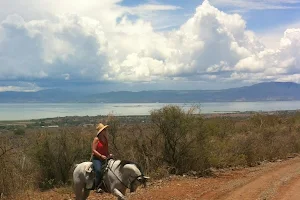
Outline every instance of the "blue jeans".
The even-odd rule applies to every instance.
[[[102,164],[101,160],[98,159],[93,156],[92,160],[94,169],[96,174],[95,187],[97,188],[99,185],[101,181],[101,174]]]

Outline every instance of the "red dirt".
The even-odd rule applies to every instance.
[[[132,194],[128,193],[127,196],[129,200],[138,200],[145,199],[149,200],[153,199],[170,200],[180,200],[184,199],[189,200],[258,200],[300,200],[300,156],[283,161],[279,161],[271,163],[266,163],[256,167],[232,170],[226,170],[215,172],[215,177],[203,178],[180,177],[176,176],[150,183],[147,188],[140,188],[137,192]],[[60,189],[46,192],[37,192],[22,194],[23,196],[15,199],[52,200],[67,200],[74,199],[74,196],[69,189]],[[104,199],[117,199],[109,194],[96,194],[92,191],[89,200]]]

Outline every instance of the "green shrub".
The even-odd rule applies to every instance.
[[[162,152],[163,150],[163,159],[171,169],[171,173],[180,174],[187,172],[190,170],[205,170],[208,166],[205,148],[206,134],[202,130],[203,119],[200,114],[196,113],[197,109],[193,108],[186,112],[181,108],[177,106],[167,106],[163,108],[158,110],[152,111],[151,116],[152,121],[156,127],[159,134],[163,141]]]
[[[20,128],[19,128],[15,130],[14,129],[14,134],[17,135],[24,135],[25,134],[25,130]]]
[[[70,177],[74,163],[89,160],[90,154],[91,153],[90,146],[92,140],[91,136],[84,135],[76,130],[75,132],[71,129],[60,129],[58,133],[57,132],[45,131],[39,133],[31,152],[31,153],[35,160],[40,172],[40,179],[38,180],[40,188],[44,189],[48,189],[53,186],[62,184],[66,184],[70,183]]]

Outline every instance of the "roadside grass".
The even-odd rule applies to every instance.
[[[141,165],[145,173],[155,180],[174,174],[180,175],[187,174],[198,176],[209,176],[213,168],[220,169],[234,167],[256,166],[262,162],[283,159],[300,152],[300,112],[286,113],[254,113],[246,117],[230,117],[230,115],[220,115],[216,117],[205,118],[197,107],[187,111],[177,106],[166,106],[160,109],[152,111],[148,121],[138,122],[125,123],[117,117],[111,115],[98,120],[109,125],[109,133],[110,149],[117,159],[123,159],[135,161]],[[69,192],[72,185],[71,175],[74,168],[74,164],[89,160],[91,151],[91,142],[96,133],[95,126],[84,126],[71,124],[73,125],[58,128],[38,127],[25,127],[23,132],[15,132],[9,129],[0,134],[0,193],[4,196],[9,197],[17,191],[21,193],[25,191],[44,190],[59,188],[64,192]]]

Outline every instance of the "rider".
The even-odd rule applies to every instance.
[[[95,172],[96,172],[96,180],[95,182],[96,192],[102,192],[101,188],[100,190],[101,176],[101,169],[104,162],[107,158],[112,157],[112,154],[109,154],[108,145],[107,129],[108,125],[104,125],[101,123],[100,122],[96,128],[98,132],[97,131],[97,135],[94,139],[92,145],[92,160]]]

